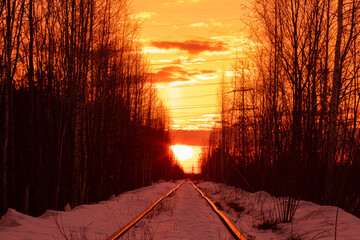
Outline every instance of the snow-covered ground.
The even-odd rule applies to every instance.
[[[166,182],[162,182],[146,187],[123,193],[116,197],[96,204],[78,206],[73,209],[65,211],[55,211],[49,210],[41,216],[37,218],[22,214],[10,208],[0,221],[0,240],[23,240],[76,239],[89,239],[94,240],[105,239],[110,236],[145,210],[154,202],[179,184],[178,183]]]
[[[0,239],[8,240],[31,239],[37,240],[48,239],[105,239],[149,207],[152,203],[175,187],[179,182],[162,182],[151,186],[127,192],[106,201],[90,205],[82,205],[66,211],[48,211],[40,217],[36,218],[22,214],[11,209],[0,219]],[[320,206],[310,202],[300,201],[292,223],[283,223],[274,225],[273,230],[261,230],[257,227],[267,220],[276,218],[279,200],[264,192],[249,193],[239,189],[220,184],[209,182],[202,182],[197,185],[223,212],[248,239],[277,239],[281,240],[300,239],[335,239],[335,227],[337,208],[329,206]],[[164,200],[151,212],[133,228],[120,239],[233,239],[215,214],[190,184],[187,182],[168,198]],[[360,239],[360,219],[344,211],[339,208],[336,230],[337,239]]]
[[[305,240],[326,239],[349,240],[360,240],[360,219],[336,207],[330,206],[323,206],[307,201],[299,201],[292,223],[284,223],[274,224],[272,229],[262,230],[256,227],[267,221],[271,222],[277,218],[279,213],[279,205],[282,199],[273,197],[265,192],[250,193],[237,188],[232,187],[222,184],[218,184],[211,182],[200,182],[197,185],[211,200],[223,209],[222,212],[233,222],[235,226],[248,240],[255,239],[270,239],[285,240],[298,239]],[[335,236],[335,227],[337,211],[338,209],[338,215],[336,227],[336,239]]]
[[[166,199],[157,207],[156,207],[154,212],[139,222],[137,227],[130,230],[124,235],[122,239],[140,239],[144,240],[148,239],[161,240],[172,240],[177,239],[181,240],[218,239],[224,240],[233,238],[216,214],[207,203],[200,195],[194,187],[187,181],[176,191],[170,197]]]

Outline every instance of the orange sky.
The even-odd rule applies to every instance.
[[[243,0],[167,0],[133,0],[132,5],[135,16],[143,21],[140,34],[143,44],[145,53],[150,62],[153,75],[162,98],[169,109],[172,117],[172,129],[177,130],[209,130],[215,123],[218,117],[217,96],[219,89],[219,83],[223,75],[231,79],[233,60],[237,55],[241,57],[245,40],[244,35],[244,15],[246,7],[243,3],[250,2]],[[201,145],[204,139],[200,139],[196,145]]]

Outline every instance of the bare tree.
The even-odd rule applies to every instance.
[[[360,2],[356,0],[342,0],[335,2],[327,0],[295,1],[276,0],[270,1],[257,0],[254,7],[255,20],[250,26],[254,36],[248,53],[250,65],[242,67],[235,65],[232,94],[229,104],[232,108],[233,114],[224,115],[228,126],[222,126],[220,131],[215,129],[206,156],[202,161],[202,168],[210,178],[217,179],[225,178],[215,175],[230,172],[226,179],[243,187],[248,187],[242,179],[246,178],[256,189],[265,189],[275,194],[300,196],[324,203],[336,203],[356,213],[356,199],[359,195],[358,187],[360,183],[355,173],[358,169],[359,158],[354,156],[359,152],[359,91],[358,87],[359,73],[358,52],[356,48],[359,41]],[[225,166],[220,150],[219,137],[216,141],[216,132],[231,130],[230,142],[228,151],[230,162],[235,163],[238,172],[227,170],[216,173],[216,169]],[[254,91],[243,91],[251,88]],[[242,82],[245,78],[248,84]],[[251,103],[245,103],[251,98]]]

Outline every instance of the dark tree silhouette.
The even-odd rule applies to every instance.
[[[257,0],[254,7],[256,21],[250,26],[255,37],[251,39],[248,61],[236,61],[234,67],[235,77],[230,81],[235,83],[226,91],[222,91],[221,112],[222,119],[220,130],[214,130],[209,146],[202,158],[202,170],[206,177],[218,181],[225,179],[226,182],[239,185],[249,190],[266,190],[276,195],[300,197],[323,203],[336,204],[359,216],[360,179],[357,175],[360,169],[359,112],[359,52],[356,48],[359,41],[360,2],[356,0],[340,0],[335,2],[330,0],[296,1],[275,0],[269,1]],[[217,171],[224,166],[225,170]]]
[[[176,165],[169,150],[171,144],[168,113],[157,96],[148,66],[143,56],[138,34],[139,24],[130,17],[128,1],[45,0],[6,0],[0,4],[1,17],[0,22],[1,35],[0,44],[0,75],[1,97],[0,108],[1,166],[1,215],[10,207],[34,215],[39,215],[47,209],[60,209],[68,203],[74,206],[80,204],[99,201],[121,192],[150,184],[157,180],[183,176],[182,169]]]

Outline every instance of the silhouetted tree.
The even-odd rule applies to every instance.
[[[37,216],[47,209],[59,209],[67,203],[74,205],[102,200],[120,192],[149,184],[160,179],[183,176],[182,170],[174,161],[169,149],[171,144],[168,114],[157,94],[151,78],[149,67],[143,55],[138,35],[139,24],[131,18],[128,1],[45,0],[9,1],[0,3],[1,20],[0,59],[1,100],[0,105],[1,145],[1,214],[9,207]]]
[[[252,190],[247,182],[256,189],[266,190],[276,194],[310,199],[323,203],[335,203],[356,214],[360,214],[357,209],[359,205],[356,201],[360,194],[359,189],[360,181],[355,172],[359,170],[359,121],[359,53],[356,49],[359,39],[360,2],[356,0],[340,0],[335,3],[329,0],[297,1],[274,0],[270,1],[257,0],[254,9],[256,21],[250,26],[255,37],[249,45],[249,57],[246,63],[235,60],[233,86],[221,95],[223,100],[227,96],[230,114],[223,114],[224,108],[221,108],[222,122],[228,123],[219,125],[221,130],[215,129],[209,144],[208,152],[203,154],[202,168],[207,177],[214,180],[226,179],[247,189]],[[225,154],[231,162],[224,171],[216,172],[218,168],[222,169]],[[218,133],[231,132],[224,141]],[[222,142],[227,142],[229,147],[225,148]]]

